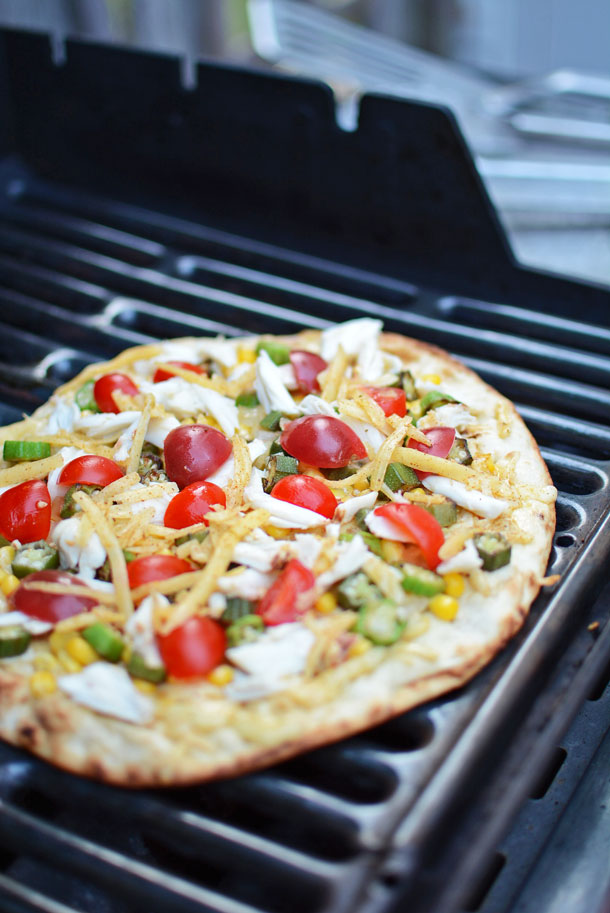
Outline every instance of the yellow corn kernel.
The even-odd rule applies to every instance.
[[[355,482],[352,487],[353,488],[359,491],[363,491],[369,488],[369,481],[366,479],[360,479]]]
[[[240,346],[237,351],[238,363],[255,363],[257,358],[257,354],[255,350],[244,346]]]
[[[232,681],[234,677],[234,671],[232,667],[226,664],[222,664],[218,666],[208,674],[207,679],[211,684],[218,686],[222,686],[226,685]]]
[[[157,686],[152,682],[146,680],[138,679],[133,679],[133,683],[136,688],[142,693],[148,695],[155,694]]]
[[[334,611],[337,607],[337,600],[335,595],[330,592],[326,592],[315,601],[314,605],[316,610],[321,613],[328,614]]]
[[[88,665],[98,660],[99,656],[92,646],[82,637],[78,635],[73,635],[66,644],[65,650],[70,657],[83,666]]]
[[[19,579],[13,574],[8,574],[0,571],[0,589],[5,596],[8,596],[16,590],[20,583]]]
[[[269,535],[276,539],[281,539],[286,538],[287,530],[279,528],[271,524],[266,524],[268,525],[263,526],[263,530]]]
[[[454,620],[457,614],[459,606],[457,599],[446,594],[438,594],[430,599],[428,605],[428,609],[438,618],[445,621],[450,621]]]
[[[36,655],[33,660],[34,668],[39,671],[56,672],[61,670],[59,662],[55,656],[49,652],[45,651]]]
[[[55,676],[51,672],[42,670],[34,673],[29,679],[29,685],[31,693],[35,697],[41,697],[53,693],[57,687]]]
[[[82,665],[69,654],[65,649],[62,649],[57,652],[57,657],[63,669],[67,672],[71,674],[77,673],[82,671]]]
[[[492,459],[490,454],[485,454],[485,466],[487,470],[491,473],[496,473],[496,466]]]
[[[419,419],[421,417],[422,413],[421,405],[419,400],[414,400],[416,401],[409,402],[408,406],[409,412],[415,420]]]
[[[49,637],[49,645],[53,653],[58,656],[60,651],[64,650],[67,643],[72,636],[73,636],[71,632],[62,632],[57,630],[53,630]]]
[[[465,587],[464,577],[459,573],[455,572],[446,573],[443,578],[445,586],[445,594],[451,597],[458,598],[463,594]]]
[[[11,546],[5,546],[0,548],[0,568],[4,569],[6,572],[10,572],[11,564],[14,559],[15,555],[15,549]]]
[[[437,374],[431,373],[433,374],[427,374],[422,377],[422,381],[436,385],[440,385],[442,381],[441,382],[441,377]]]
[[[366,639],[366,638],[358,636],[356,640],[351,644],[348,650],[348,657],[352,658],[360,656],[367,652],[371,646],[371,642]]]

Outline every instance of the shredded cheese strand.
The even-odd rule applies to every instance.
[[[155,400],[153,396],[149,394],[145,396],[144,406],[135,432],[126,469],[126,474],[135,473],[138,467],[145,436],[150,420]]]
[[[63,460],[61,454],[56,454],[52,456],[38,460],[15,465],[0,471],[0,487],[8,486],[31,480],[46,478],[51,471],[63,466]]]
[[[57,583],[51,581],[37,580],[31,581],[27,579],[20,585],[25,589],[32,590],[52,594],[81,596],[90,598],[104,605],[115,605],[116,598],[114,593],[98,590],[88,586],[84,583],[81,585],[76,584],[72,585]]]
[[[463,465],[453,461],[423,453],[413,448],[396,447],[392,455],[392,460],[417,470],[428,472],[458,481],[465,482],[477,478],[477,474]]]
[[[349,358],[341,345],[339,345],[337,352],[325,373],[324,384],[321,393],[321,398],[328,402],[332,402],[337,398],[341,382],[344,376],[348,366]]]
[[[210,377],[180,367],[176,365],[162,363],[158,365],[166,372],[183,379],[190,383],[195,384],[227,396],[234,399],[242,391],[251,387],[255,378],[255,369],[254,365],[233,381],[228,381],[216,376]]]
[[[116,603],[120,611],[128,618],[133,614],[133,603],[129,585],[125,558],[115,532],[98,505],[84,491],[76,491],[73,498],[89,519],[107,553],[116,597]]]
[[[373,471],[371,476],[370,487],[374,490],[379,491],[383,483],[388,466],[392,459],[394,451],[398,444],[404,439],[407,428],[410,422],[410,418],[404,418],[398,426],[387,438],[381,446],[373,462]]]

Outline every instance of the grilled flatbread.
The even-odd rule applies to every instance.
[[[128,350],[111,362],[90,366],[27,419],[1,430],[5,458],[0,469],[0,531],[7,543],[0,550],[0,737],[73,772],[128,786],[186,784],[250,771],[365,729],[467,682],[518,630],[541,585],[553,539],[555,490],[535,442],[510,402],[446,352],[408,338],[382,332],[379,321],[365,319],[292,337],[250,337],[234,340],[186,338]],[[151,566],[163,578],[146,582]]]

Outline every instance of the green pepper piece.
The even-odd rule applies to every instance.
[[[486,571],[494,571],[506,565],[510,562],[511,554],[511,546],[508,542],[501,534],[489,533],[485,533],[474,536],[474,543],[478,553],[483,562],[482,568]]]
[[[323,473],[328,480],[341,480],[347,478],[358,471],[359,466],[352,464],[348,464],[347,466],[323,470]]]
[[[248,408],[253,408],[259,405],[260,401],[256,393],[242,393],[236,397],[235,401],[235,405]]]
[[[19,655],[25,652],[29,645],[31,640],[31,635],[25,628],[20,625],[8,625],[0,627],[0,658],[5,658]]]
[[[112,579],[111,567],[108,558],[106,558],[103,564],[96,570],[96,578],[103,581],[110,582]],[[136,555],[132,552],[123,548],[123,554],[126,562],[128,563],[136,559]]]
[[[17,577],[21,579],[29,574],[39,571],[53,569],[59,567],[59,555],[58,550],[46,543],[46,540],[38,540],[19,547],[12,562],[12,573]]]
[[[152,445],[147,445],[145,450],[142,451],[139,462],[137,471],[143,483],[169,481],[164,468],[164,461],[161,453],[157,448]]]
[[[157,667],[148,665],[140,654],[136,653],[132,653],[127,663],[127,671],[132,677],[140,679],[156,684],[163,682],[166,677],[166,669],[162,666]]]
[[[101,486],[76,483],[67,489],[60,513],[61,519],[67,519],[71,517],[81,509],[74,500],[74,494],[78,491],[83,491],[89,495],[96,491],[100,490]]]
[[[405,489],[410,490],[419,486],[420,482],[414,470],[400,463],[393,462],[388,465],[384,478],[384,484],[394,492],[400,489]]]
[[[402,566],[403,576],[401,583],[404,590],[411,593],[422,596],[431,597],[440,593],[444,592],[445,585],[442,577],[434,572],[416,565],[407,563]]]
[[[455,398],[450,395],[437,390],[431,390],[423,396],[420,402],[421,414],[422,416],[431,409],[450,403],[456,403]]]
[[[470,465],[473,459],[469,449],[468,442],[466,439],[456,437],[456,438],[447,458],[463,465]]]
[[[415,380],[413,376],[409,370],[401,372],[396,386],[401,386],[405,393],[407,401],[415,401],[418,397]]]
[[[175,543],[177,546],[185,544],[187,542],[195,540],[201,543],[207,538],[208,534],[208,529],[203,529],[181,537],[177,539]]]
[[[376,585],[372,583],[365,573],[361,572],[357,572],[347,577],[337,586],[336,591],[337,599],[340,606],[347,609],[358,610],[364,605],[380,601],[384,598]]]
[[[358,619],[355,626],[355,630],[377,645],[386,646],[393,644],[399,639],[407,623],[398,618],[396,604],[387,598],[371,605],[365,605],[360,609]]]
[[[101,411],[97,404],[94,395],[95,380],[89,380],[75,392],[75,401],[81,410],[82,411],[89,411],[94,413],[98,413]]]
[[[359,533],[359,534],[364,541],[369,550],[379,557],[382,557],[382,540],[377,537],[368,531],[364,530]]]
[[[265,415],[261,421],[260,426],[263,430],[274,431],[278,431],[280,428],[280,421],[282,417],[282,411],[273,410]]]
[[[51,455],[51,446],[49,442],[31,441],[21,441],[5,440],[3,447],[3,459],[12,462],[33,461],[46,458]]]
[[[115,663],[121,658],[125,644],[121,637],[110,627],[100,622],[96,622],[82,631],[82,636],[94,649],[101,657]]]
[[[280,480],[294,474],[298,473],[298,460],[283,453],[269,457],[266,466],[267,475],[263,482],[263,487],[266,493],[269,493]]]
[[[270,446],[269,455],[271,456],[279,454],[283,454],[288,455],[286,451],[282,448],[279,442],[279,439],[277,439],[272,442]]]
[[[360,529],[366,531],[369,529],[366,525],[366,518],[370,512],[370,508],[360,508],[354,516],[354,520]]]
[[[288,363],[290,360],[290,350],[286,345],[273,341],[262,341],[257,344],[256,349],[257,354],[265,350],[274,363],[279,366]]]
[[[227,624],[233,624],[243,617],[254,614],[254,603],[240,597],[228,597],[226,607],[220,618],[221,622]]]
[[[448,527],[457,521],[457,507],[454,501],[447,499],[441,503],[422,505],[437,521],[441,527]]]
[[[226,629],[227,642],[231,647],[255,641],[262,632],[265,626],[261,616],[254,614],[249,614],[241,617]]]
[[[11,545],[10,541],[0,534],[0,547],[5,547]]]

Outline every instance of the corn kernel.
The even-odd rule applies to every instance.
[[[268,524],[263,527],[263,529],[266,533],[276,539],[281,539],[285,538],[287,534],[287,530],[279,528],[271,524]]]
[[[92,646],[81,636],[75,635],[70,638],[66,644],[65,650],[70,657],[83,666],[88,665],[98,660],[98,655]]]
[[[5,596],[8,596],[16,590],[20,583],[19,579],[13,574],[9,574],[2,572],[0,574],[0,589]]]
[[[428,605],[428,609],[438,618],[445,621],[451,621],[455,619],[459,606],[458,600],[453,597],[445,594],[438,594],[430,599]]]
[[[487,470],[491,473],[496,473],[496,466],[492,459],[490,454],[485,454],[485,466]]]
[[[223,664],[218,666],[208,674],[207,678],[210,683],[217,686],[223,686],[229,683],[233,680],[234,674],[233,667]]]
[[[33,662],[34,668],[39,671],[56,672],[61,670],[59,662],[53,654],[45,651],[38,654],[34,657]]]
[[[431,374],[427,374],[422,377],[422,381],[436,385],[440,385],[442,381],[440,375],[433,373]]]
[[[238,363],[255,363],[257,358],[257,354],[255,350],[251,348],[240,346],[237,351],[238,359]]]
[[[34,697],[41,697],[53,693],[57,687],[55,676],[51,672],[42,670],[36,672],[30,677],[29,682],[30,691]]]
[[[53,653],[58,656],[60,651],[64,650],[67,643],[72,636],[73,636],[71,632],[63,632],[55,629],[52,632],[49,637],[49,645]]]
[[[330,592],[326,592],[316,600],[314,606],[317,611],[324,614],[328,614],[334,611],[337,607],[337,600],[334,594]]]
[[[443,576],[445,587],[445,594],[451,597],[459,598],[463,594],[465,586],[464,578],[460,573],[454,572],[450,572]]]
[[[408,406],[409,412],[414,419],[416,420],[420,418],[422,414],[421,403],[417,400],[409,403]]]
[[[11,564],[14,559],[15,555],[15,549],[11,546],[5,546],[0,548],[0,567],[8,573],[10,572]]]
[[[355,482],[352,487],[359,491],[363,491],[369,488],[369,481],[366,479],[360,479]]]
[[[150,695],[156,693],[156,685],[152,682],[140,679],[133,679],[133,683],[136,688],[142,693],[146,695]]]
[[[365,653],[371,648],[371,642],[363,637],[358,637],[350,646],[348,650],[348,657],[352,658],[363,655]]]
[[[71,656],[67,652],[64,648],[57,652],[57,657],[62,667],[67,673],[72,674],[82,671],[82,665]]]

